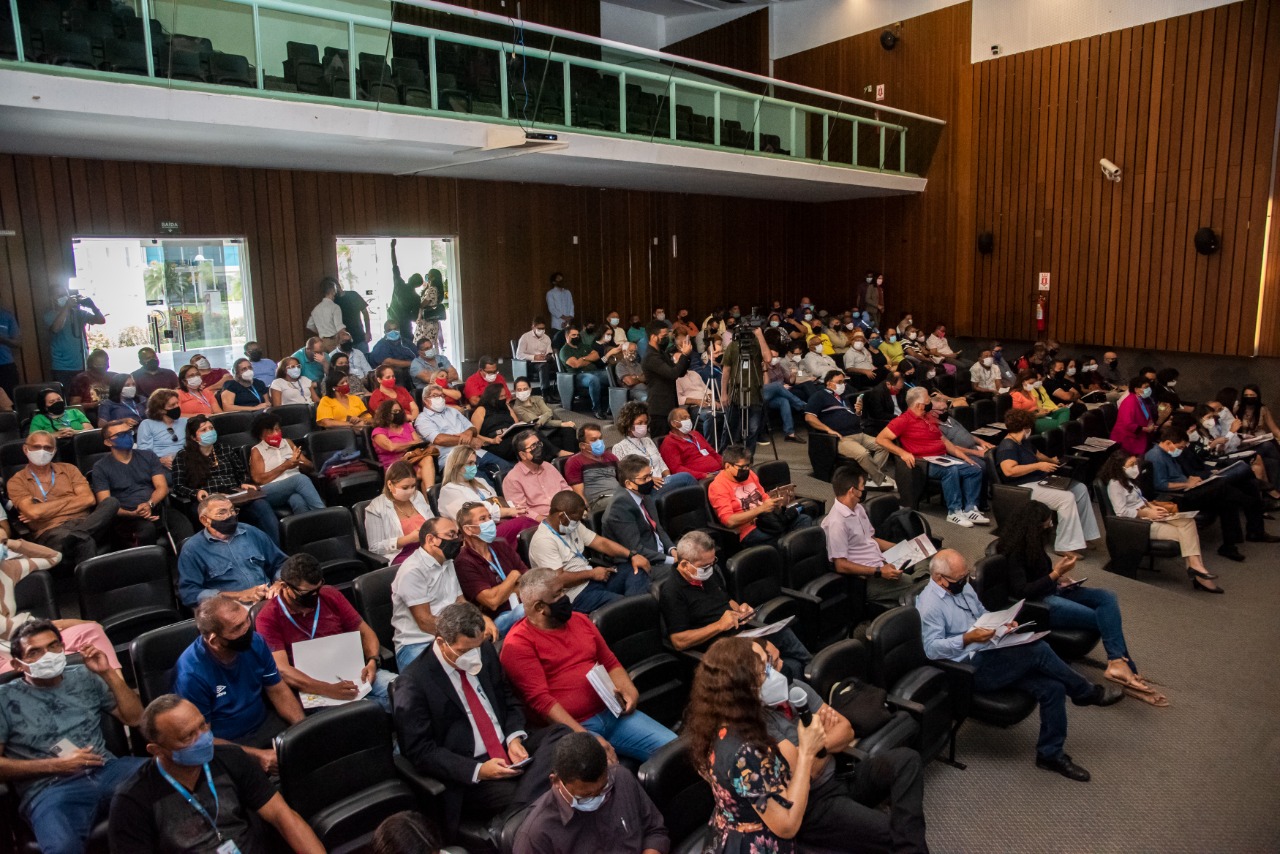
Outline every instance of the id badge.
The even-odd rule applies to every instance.
[[[705,457],[706,456],[708,455],[708,450],[705,448],[700,448],[699,450],[701,455]]]
[[[234,840],[227,840],[216,848],[216,854],[241,854],[240,850]]]

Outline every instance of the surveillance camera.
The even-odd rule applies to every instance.
[[[1120,182],[1121,178],[1121,168],[1108,159],[1102,158],[1100,161],[1100,165],[1103,176],[1108,180],[1114,182]]]

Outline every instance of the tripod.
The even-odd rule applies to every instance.
[[[736,334],[733,343],[737,345],[736,355],[731,364],[727,352],[723,367],[725,388],[721,398],[729,403],[726,408],[726,429],[731,441],[735,439],[747,446],[754,430],[751,423],[752,405],[752,388],[758,392],[763,386],[762,353],[766,351],[767,347],[760,329],[744,329]],[[755,435],[766,437],[776,461],[779,457],[777,447],[762,399],[758,407],[759,420],[754,429]]]

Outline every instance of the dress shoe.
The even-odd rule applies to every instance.
[[[1238,551],[1234,546],[1222,546],[1217,550],[1217,554],[1232,561],[1241,562],[1245,562],[1245,556]]]
[[[598,421],[608,421],[609,417],[608,413],[602,410],[597,410],[592,413],[594,418]]]
[[[1079,706],[1110,706],[1120,701],[1124,695],[1121,689],[1109,686],[1095,685],[1092,693],[1084,698],[1072,700],[1073,704]]]
[[[1091,778],[1089,772],[1072,761],[1065,753],[1064,754],[1055,759],[1049,759],[1037,756],[1035,764],[1039,768],[1057,773],[1071,780],[1081,782],[1088,782]]]
[[[1258,534],[1246,535],[1246,542],[1269,543],[1280,543],[1280,537],[1263,532]]]
[[[788,442],[800,444],[806,444],[806,441],[802,438],[795,434],[790,434],[785,437],[785,441]]]

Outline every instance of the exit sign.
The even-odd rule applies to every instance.
[[[875,100],[878,102],[884,101],[885,97],[885,84],[878,84],[875,89]]]
[[[1050,273],[1046,272],[1043,272],[1038,274],[1038,291],[1050,291]]]

